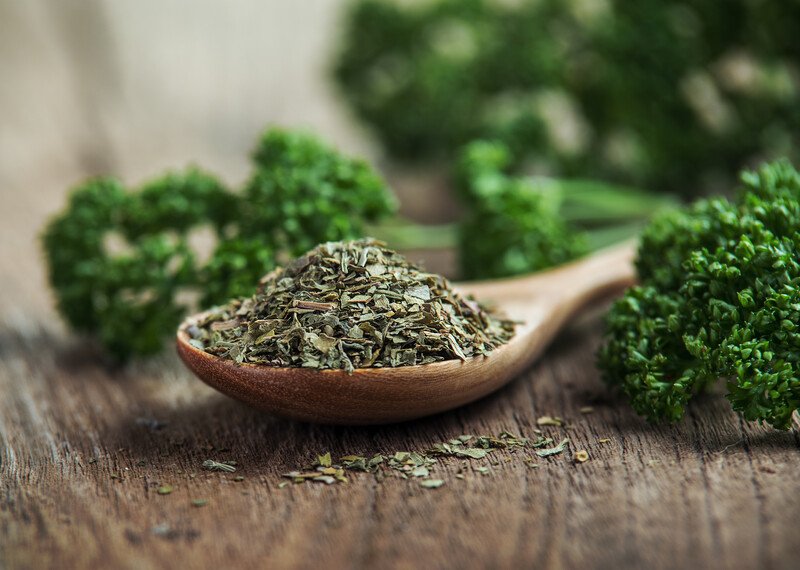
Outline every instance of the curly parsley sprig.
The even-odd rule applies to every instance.
[[[641,283],[616,302],[607,319],[607,342],[599,352],[599,365],[607,382],[621,388],[637,411],[652,420],[679,420],[692,396],[720,378],[726,378],[730,403],[746,420],[758,420],[782,429],[790,427],[793,412],[800,407],[800,218],[800,175],[788,161],[777,161],[742,175],[742,186],[735,202],[720,198],[700,201],[690,208],[659,216],[643,233],[637,264]]]
[[[510,150],[502,143],[479,141],[467,146],[460,165],[463,192],[469,209],[459,227],[460,258],[463,278],[499,277],[534,271],[556,265],[573,259],[587,250],[586,237],[572,230],[559,214],[561,195],[556,189],[547,187],[531,178],[510,176],[506,172],[511,162]]]
[[[431,0],[420,2],[393,0],[352,0],[346,10],[339,49],[332,66],[334,78],[351,110],[370,128],[393,158],[408,160],[452,159],[465,144],[477,138],[498,138],[554,175],[589,177],[689,195],[702,195],[733,182],[726,177],[757,156],[798,155],[792,145],[800,128],[800,92],[793,77],[800,60],[796,39],[800,34],[800,3],[744,0],[691,0],[677,3],[652,0],[565,1],[561,0]]]
[[[509,146],[497,140],[478,140],[467,145],[461,155],[457,170],[457,177],[466,212],[459,224],[458,233],[462,277],[468,279],[501,277],[537,271],[569,261],[589,251],[636,235],[646,219],[656,212],[674,204],[671,198],[596,181],[562,180],[524,175]]]

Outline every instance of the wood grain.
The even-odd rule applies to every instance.
[[[800,537],[795,522],[800,502],[796,475],[800,465],[797,432],[777,432],[740,422],[719,395],[709,395],[692,407],[688,418],[674,426],[648,426],[608,393],[593,370],[591,356],[598,339],[596,319],[564,334],[543,361],[497,394],[453,412],[410,423],[377,428],[324,427],[275,419],[220,396],[182,370],[174,354],[116,371],[102,366],[93,352],[78,341],[37,325],[26,329],[5,321],[2,331],[0,430],[1,457],[0,565],[11,568],[169,567],[177,560],[187,567],[398,567],[613,567],[792,568],[800,561]],[[337,455],[424,448],[462,433],[497,433],[504,429],[532,435],[538,415],[565,416],[570,428],[542,427],[548,435],[570,437],[575,447],[588,450],[590,461],[574,465],[569,454],[535,461],[539,468],[528,467],[518,456],[500,453],[490,475],[483,476],[466,467],[466,480],[453,478],[462,462],[444,462],[438,470],[448,483],[438,490],[421,490],[415,482],[392,478],[379,482],[369,475],[353,475],[350,485],[328,486],[313,484],[278,489],[281,473],[304,466],[325,450]],[[241,469],[234,474],[208,473],[199,466],[207,458],[238,460]],[[160,496],[155,490],[166,483],[175,487],[173,494]],[[192,507],[192,499],[208,499],[206,508]],[[585,405],[595,406],[591,415],[578,412]]]
[[[494,395],[455,411],[416,422],[376,428],[323,427],[276,419],[223,397],[192,377],[172,353],[124,368],[110,368],[87,342],[68,333],[54,316],[35,239],[45,219],[63,205],[68,185],[108,167],[133,184],[163,169],[195,160],[235,181],[246,177],[246,151],[265,122],[311,125],[350,148],[369,149],[364,139],[353,136],[329,94],[324,96],[323,59],[338,2],[237,2],[234,7],[206,0],[195,2],[190,13],[176,1],[92,2],[105,11],[91,18],[54,9],[51,2],[0,0],[0,369],[0,568],[520,568],[800,568],[800,441],[797,431],[779,432],[740,421],[720,394],[704,396],[678,425],[648,426],[602,386],[592,362],[600,336],[597,316],[564,333],[541,361]],[[587,463],[575,465],[570,454],[537,460],[537,469],[504,452],[486,477],[467,469],[463,481],[454,477],[462,462],[443,463],[444,488],[424,491],[412,481],[355,476],[349,485],[277,487],[282,472],[304,466],[318,454],[370,453],[422,448],[463,433],[495,434],[504,429],[531,435],[541,414],[564,416],[570,428],[541,428],[554,437],[566,436],[591,455]],[[236,474],[209,473],[199,466],[207,458],[239,461]],[[84,34],[116,44],[102,55],[78,41]],[[82,28],[90,23],[110,26],[110,34]],[[175,487],[169,496],[156,493],[164,483]],[[79,59],[88,53],[100,58],[88,66]],[[192,507],[192,499],[208,499],[207,507]],[[578,412],[585,405],[595,406],[591,415]]]

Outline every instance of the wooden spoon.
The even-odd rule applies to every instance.
[[[413,419],[451,409],[476,400],[500,388],[531,364],[543,351],[566,322],[590,302],[617,292],[633,283],[635,275],[632,261],[635,251],[634,244],[626,243],[563,266],[529,276],[456,285],[459,291],[493,304],[511,318],[522,321],[511,341],[492,352],[490,356],[413,366],[356,369],[352,374],[339,370],[320,370],[275,367],[261,364],[241,364],[209,354],[192,346],[186,328],[196,323],[202,314],[187,318],[177,332],[177,350],[182,360],[200,379],[221,392],[250,405],[277,415],[306,421],[330,424],[380,424]]]

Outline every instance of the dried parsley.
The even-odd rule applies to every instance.
[[[493,315],[474,301],[457,294],[443,276],[424,272],[377,240],[363,240],[325,243],[262,278],[257,292],[253,297],[236,299],[211,311],[199,322],[188,330],[194,344],[212,354],[241,363],[253,363],[277,366],[353,370],[357,368],[416,365],[488,354],[514,336],[514,322]]]
[[[551,426],[560,427],[564,425],[564,421],[561,417],[555,416],[556,417],[546,416],[542,416],[537,419],[537,425],[542,426]]]
[[[218,462],[210,459],[203,462],[202,467],[208,470],[214,471],[235,472],[236,470],[236,462],[232,461]]]
[[[546,457],[562,453],[565,449],[569,442],[569,438],[564,438],[557,446],[550,448],[540,449],[535,452],[539,457]]]

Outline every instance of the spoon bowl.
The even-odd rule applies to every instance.
[[[209,354],[191,345],[186,330],[202,318],[203,313],[186,318],[177,331],[177,348],[179,356],[190,370],[208,385],[227,395],[259,409],[284,417],[318,423],[355,425],[382,424],[409,420],[449,410],[476,400],[502,387],[530,365],[544,350],[560,329],[580,310],[592,302],[618,292],[634,282],[635,274],[632,263],[635,251],[634,243],[625,243],[551,270],[528,276],[455,285],[457,290],[490,304],[509,317],[520,322],[511,341],[495,349],[490,355],[414,366],[356,369],[351,375],[342,370],[323,370],[277,367],[260,364],[238,364],[231,360]]]

